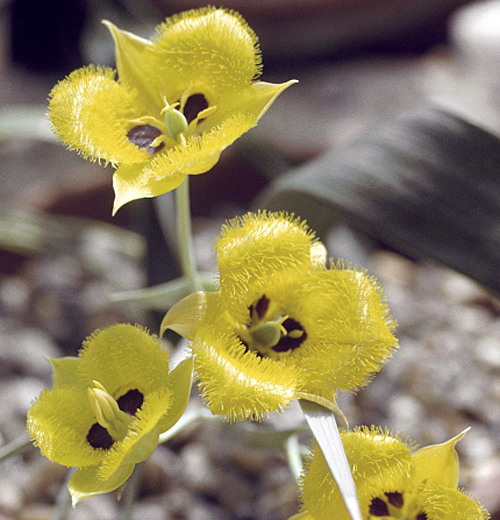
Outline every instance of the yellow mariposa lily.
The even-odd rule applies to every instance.
[[[213,413],[224,415],[231,420],[257,418],[288,405],[296,398],[310,399],[338,412],[335,402],[337,390],[351,391],[363,386],[389,358],[397,342],[392,333],[394,322],[389,316],[381,290],[377,282],[362,271],[344,268],[341,264],[326,265],[326,250],[304,223],[287,215],[261,212],[233,220],[223,230],[215,246],[219,268],[220,291],[216,293],[201,292],[192,294],[173,307],[163,319],[162,330],[171,328],[190,340],[203,395]]]
[[[295,81],[273,85],[256,79],[261,74],[261,57],[256,36],[239,14],[230,11],[210,7],[202,9],[191,10],[169,18],[157,28],[155,35],[150,41],[119,29],[109,22],[105,22],[115,41],[117,71],[107,67],[88,66],[75,71],[55,86],[50,95],[49,117],[54,131],[71,149],[77,149],[86,159],[106,161],[117,167],[113,179],[115,194],[114,213],[124,204],[135,199],[157,196],[177,188],[187,176],[204,173],[214,166],[223,150],[257,123],[279,94]]]
[[[425,447],[416,451],[413,445],[379,428],[360,427],[350,431],[342,431],[341,437],[357,489],[363,520],[486,520],[490,516],[478,502],[457,489],[459,474],[459,464],[455,446],[465,433],[460,434],[444,443]],[[301,493],[304,511],[289,520],[350,520],[349,515],[321,451],[317,448],[308,464],[301,483]]]
[[[188,359],[179,364],[173,371],[169,372],[169,357],[156,338],[137,326],[119,324],[95,333],[86,340],[78,356],[51,360],[53,367],[53,388],[42,393],[29,409],[27,424],[29,432],[43,454],[51,460],[70,467],[79,467],[68,484],[74,505],[83,499],[117,489],[130,477],[136,464],[150,456],[157,446],[159,434],[171,428],[181,416],[187,404],[190,393],[192,376],[192,360]]]

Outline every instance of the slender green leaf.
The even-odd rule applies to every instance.
[[[500,294],[500,278],[497,267],[500,263],[500,138],[444,110],[426,109],[405,115],[381,125],[344,149],[331,152],[278,179],[257,201],[258,208],[292,211],[303,219],[323,237],[333,225],[342,222],[411,257],[436,260],[470,277]]]
[[[331,411],[313,402],[302,399],[299,402],[307,422],[323,454],[341,494],[347,509],[351,516],[352,520],[363,520],[359,506],[355,484],[352,475],[336,423],[335,414]]]

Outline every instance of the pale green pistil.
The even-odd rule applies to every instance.
[[[111,437],[116,441],[121,441],[127,435],[129,426],[132,417],[120,410],[117,402],[107,391],[103,385],[93,380],[94,388],[87,388],[87,393],[95,418],[99,425],[106,429]]]
[[[267,323],[262,323],[255,326],[250,329],[249,333],[253,340],[264,346],[269,348],[274,347],[278,343],[282,336],[282,334],[286,334],[286,330],[284,330],[282,325],[278,322],[265,322]]]
[[[178,103],[173,105],[168,105],[161,112],[165,114],[164,118],[166,133],[173,139],[177,141],[179,136],[186,133],[189,127],[187,120],[183,113],[177,109]]]

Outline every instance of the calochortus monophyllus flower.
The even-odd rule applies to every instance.
[[[425,447],[418,450],[397,436],[389,435],[387,431],[377,428],[363,427],[341,433],[342,441],[356,484],[363,520],[486,520],[490,516],[481,505],[457,489],[459,478],[459,465],[455,445],[465,432],[444,443]],[[315,453],[307,464],[306,472],[301,483],[301,492],[304,512],[294,516],[292,520],[351,520],[342,498],[320,449],[316,448]]]
[[[235,420],[260,417],[264,414],[288,406],[294,398],[308,398],[336,411],[335,399],[337,390],[354,390],[364,385],[390,356],[397,341],[392,333],[394,324],[388,313],[380,288],[376,281],[361,271],[332,264],[326,266],[326,249],[303,222],[286,215],[261,212],[233,220],[225,227],[216,243],[216,252],[219,269],[220,291],[215,293],[194,293],[175,305],[163,319],[162,330],[170,328],[192,341],[192,348],[204,398],[213,412]]]
[[[60,139],[89,159],[108,162],[118,167],[113,178],[115,194],[114,212],[131,200],[160,195],[178,187],[187,175],[204,173],[214,166],[222,151],[245,132],[255,125],[280,93],[295,81],[275,84],[255,80],[261,74],[261,59],[256,35],[237,13],[209,7],[185,12],[169,18],[157,28],[155,35],[150,41],[119,29],[109,22],[105,22],[115,41],[118,78],[114,69],[90,66],[76,70],[56,86],[51,93],[49,116],[54,130]]]
[[[159,435],[174,425],[183,413],[188,401],[191,386],[192,360],[188,358],[169,373],[169,357],[156,338],[137,326],[119,324],[95,333],[86,340],[78,356],[51,360],[53,367],[53,388],[42,393],[33,404],[28,413],[28,430],[43,454],[55,462],[78,469],[69,481],[69,488],[74,504],[83,499],[117,489],[129,478],[136,464],[150,456],[157,446]]]

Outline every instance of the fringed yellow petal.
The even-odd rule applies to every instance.
[[[261,359],[249,352],[245,352],[245,348],[234,334],[225,333],[216,326],[208,325],[199,330],[193,345],[193,351],[195,355],[195,365],[202,388],[202,396],[213,413],[222,415],[232,421],[248,419],[260,419],[268,413],[288,406],[294,396],[296,376],[293,370],[268,359]]]
[[[388,436],[386,431],[375,428],[362,427],[354,430],[342,432],[342,440],[357,488],[360,505],[364,518],[369,518],[368,513],[369,504],[372,498],[389,490],[406,489],[412,480],[412,464],[410,450],[400,439]],[[317,448],[312,459],[308,463],[307,474],[303,477],[302,486],[302,498],[305,508],[315,520],[347,520],[351,518],[346,508],[321,451]]]
[[[489,516],[485,509],[477,502],[454,487],[439,485],[435,480],[435,469],[429,463],[426,468],[430,470],[428,479],[422,478],[424,473],[415,469],[415,459],[412,455],[413,446],[389,434],[388,431],[373,427],[362,427],[341,433],[342,441],[357,488],[358,497],[363,518],[425,518],[431,520],[486,520]],[[307,464],[307,469],[302,481],[302,496],[304,509],[315,520],[349,520],[349,516],[320,449],[316,448],[313,456]],[[439,449],[449,453],[458,438],[454,438]],[[436,451],[435,447],[430,447],[424,459],[431,460],[426,456]],[[373,508],[378,509],[377,513],[373,512]],[[437,458],[442,458],[440,453]]]
[[[459,480],[459,464],[458,455],[455,448],[456,443],[467,433],[469,428],[446,442],[439,444],[427,446],[420,449],[413,456],[416,469],[417,481],[435,484],[446,487],[457,488]]]
[[[296,82],[295,79],[282,84],[275,84],[264,82],[256,82],[246,87],[225,92],[223,96],[214,98],[211,104],[216,105],[216,109],[207,120],[207,125],[215,126],[219,125],[229,117],[236,113],[242,112],[250,114],[254,117],[256,122],[260,119],[283,91]]]
[[[315,243],[314,233],[302,222],[291,215],[260,212],[256,214],[249,214],[231,221],[222,228],[221,236],[216,243],[216,251],[219,267],[222,296],[226,302],[226,308],[236,320],[244,324],[248,318],[248,307],[267,290],[270,282],[281,274],[289,272],[306,272],[311,266],[311,252]]]
[[[103,451],[92,448],[86,439],[88,433],[91,427],[96,421],[88,402],[86,395],[83,391],[72,391],[65,388],[56,388],[50,391],[46,389],[33,404],[28,413],[27,426],[32,438],[42,453],[49,459],[68,466],[86,466],[95,465],[101,462],[104,456]]]
[[[139,165],[123,166],[116,171],[113,177],[113,182],[115,193],[114,213],[126,203],[136,199],[159,196],[176,188],[182,183],[186,175],[202,174],[212,168],[218,161],[222,151],[256,123],[253,116],[243,113],[238,113],[227,119],[219,126],[213,128],[207,132],[189,139],[184,143],[155,154],[149,162]]]
[[[209,7],[207,8],[187,11],[167,19],[158,29],[156,40],[158,73],[169,78],[169,91],[177,91],[179,95],[191,85],[195,91],[199,88],[203,92],[214,92],[245,85],[261,73],[261,58],[255,34],[238,13]]]
[[[110,32],[115,43],[116,64],[120,83],[130,89],[135,89],[145,105],[147,115],[159,114],[164,105],[161,85],[155,65],[154,51],[155,47],[152,42],[127,31],[121,30],[105,19],[104,24]]]
[[[173,174],[151,179],[143,175],[146,169],[147,163],[142,163],[135,165],[128,165],[119,167],[115,172],[113,176],[113,185],[115,197],[112,215],[114,215],[125,204],[133,200],[153,197],[159,194],[155,191],[165,193],[174,189],[180,185],[185,180],[185,175],[177,172]]]
[[[240,112],[234,114],[226,119],[219,125],[204,130],[202,122],[199,128],[201,133],[187,140],[185,144],[178,145],[154,156],[145,173],[148,178],[159,177],[167,172],[171,173],[180,172],[184,174],[195,175],[206,172],[216,164],[222,151],[230,145],[244,133],[254,126],[257,122],[253,114]]]
[[[159,430],[157,426],[165,411],[168,411],[172,401],[172,390],[163,388],[145,395],[143,405],[137,412],[129,428],[129,432],[125,438],[119,442],[115,442],[111,448],[107,450],[106,454],[98,468],[98,477],[102,480],[106,480],[112,477],[122,464],[128,464],[141,462],[150,456],[156,448],[158,442]],[[143,375],[147,377],[147,373]]]
[[[158,423],[157,428],[160,434],[168,430],[176,424],[183,414],[188,404],[191,393],[193,377],[194,363],[194,358],[191,356],[179,363],[175,369],[170,374],[169,382],[173,390],[172,401],[167,413],[164,414]]]
[[[157,337],[151,336],[143,327],[126,324],[119,324],[96,332],[86,339],[80,352],[79,357],[81,362],[79,371],[82,381],[87,381],[87,386],[92,386],[92,381],[96,380],[105,387],[110,394],[114,395],[118,392],[122,395],[131,389],[137,389],[145,395],[158,389],[168,388],[169,361],[168,353],[163,350]]]
[[[439,486],[432,486],[422,489],[419,493],[419,504],[422,510],[429,519],[448,520],[487,520],[490,516],[483,506],[473,499],[458,490]]]
[[[307,512],[301,512],[303,513],[299,513],[289,518],[289,520],[314,520],[314,518]]]
[[[54,131],[62,141],[66,143],[70,149],[77,149],[86,159],[101,160],[114,164],[121,163],[134,163],[143,161],[148,157],[147,152],[132,144],[127,137],[127,133],[130,128],[129,120],[143,115],[135,93],[114,80],[115,71],[107,68],[88,66],[75,71],[54,87],[50,95],[50,102],[48,114]]]
[[[391,331],[395,325],[387,313],[387,308],[377,283],[365,274],[351,270],[329,270],[312,272],[303,283],[298,293],[293,296],[291,287],[284,297],[297,299],[297,314],[290,310],[290,315],[299,321],[307,331],[308,337],[301,347],[296,352],[294,359],[303,369],[301,383],[306,391],[329,398],[335,390],[354,390],[366,384],[369,380],[391,356],[397,342]],[[293,300],[286,308],[292,309]]]
[[[91,497],[112,491],[118,488],[128,480],[134,470],[135,464],[130,464],[126,465],[122,465],[116,473],[109,479],[104,481],[99,479],[97,475],[97,466],[93,466],[85,468],[79,468],[71,478],[68,484],[68,488],[72,498],[72,504],[74,508],[80,501]]]

